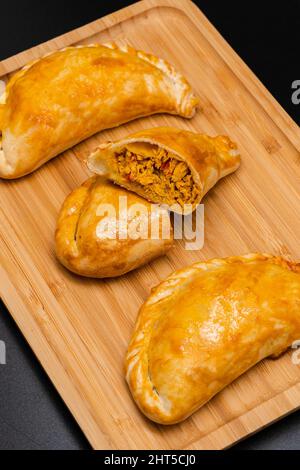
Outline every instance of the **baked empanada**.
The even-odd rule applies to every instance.
[[[173,128],[160,127],[147,130],[143,130],[116,142],[103,143],[88,159],[87,163],[90,170],[98,174],[104,175],[118,184],[137,193],[151,202],[167,204],[172,211],[187,214],[192,212],[200,202],[203,197],[217,182],[221,178],[231,173],[237,169],[240,163],[240,158],[236,145],[226,136],[213,137]]]
[[[0,133],[2,140],[0,147],[0,178],[16,178],[29,173],[60,153],[99,131],[117,126],[136,118],[157,113],[164,113],[176,114],[188,118],[193,116],[198,101],[184,77],[163,60],[141,51],[137,51],[129,46],[119,47],[113,44],[70,47],[50,54],[28,65],[14,75],[8,84],[5,93],[0,99]]]
[[[200,262],[173,274],[156,288],[141,309],[126,359],[127,380],[133,396],[141,411],[153,421],[164,424],[170,424],[182,421],[203,405],[221,390],[254,365],[268,356],[278,356],[300,337],[300,264],[289,262],[277,257],[261,254],[251,254],[243,256]]]
[[[58,220],[55,237],[57,257],[62,264],[71,271],[84,276],[102,278],[120,276],[149,262],[155,258],[164,254],[173,244],[173,231],[168,212],[157,205],[151,204],[134,194],[98,177],[94,176],[86,181],[82,186],[74,190],[66,199],[62,207]]]

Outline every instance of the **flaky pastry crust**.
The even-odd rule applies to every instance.
[[[0,100],[0,134],[2,138],[0,142],[0,178],[17,178],[33,171],[55,156],[101,130],[117,126],[136,118],[157,113],[168,113],[190,118],[194,114],[198,101],[184,77],[165,61],[145,52],[136,50],[129,46],[118,47],[116,44],[93,45],[69,47],[49,54],[36,61],[30,63],[14,75],[8,83],[5,91]]]
[[[133,191],[152,202],[167,204],[175,212],[181,213],[185,204],[184,213],[187,214],[193,211],[201,201],[204,196],[220,179],[236,170],[240,164],[240,156],[236,145],[226,136],[213,137],[175,128],[165,127],[158,127],[141,131],[115,142],[107,142],[102,144],[88,157],[87,162],[88,168],[93,172],[105,176],[121,186]],[[162,150],[167,152],[171,159],[165,161],[167,157],[162,160],[162,166],[157,170],[153,170],[155,179],[160,182],[141,184],[141,170],[136,171],[136,161],[141,156],[134,156],[132,163],[128,160],[127,168],[132,166],[132,172],[124,174],[120,171],[118,160],[123,151],[129,150],[134,154],[134,146],[138,148],[135,153],[152,154],[150,169],[155,168],[156,162],[155,158],[160,158]],[[173,160],[185,166],[182,179],[175,178],[171,170],[175,168]],[[186,195],[186,180],[192,182],[191,189],[191,197],[186,196],[181,198],[181,194]],[[174,197],[172,197],[172,190],[174,186]]]
[[[168,212],[162,208],[149,203],[143,199],[99,177],[95,176],[86,181],[83,185],[76,189],[66,198],[59,215],[55,237],[56,254],[59,261],[69,270],[82,276],[99,278],[114,277],[120,276],[147,263],[164,254],[173,246],[173,231]],[[157,224],[157,231],[151,232],[151,223]],[[124,224],[122,217],[128,213],[128,223]],[[163,232],[163,223],[167,225],[167,230]],[[141,212],[138,212],[138,204],[142,208]],[[141,237],[135,239],[136,234]],[[153,239],[150,234],[154,234]]]
[[[279,257],[263,254],[250,254],[224,259],[213,259],[207,262],[200,262],[172,274],[154,290],[141,309],[126,357],[126,377],[134,399],[143,413],[153,421],[164,424],[178,423],[188,417],[234,380],[261,360],[269,356],[278,356],[300,337],[300,264],[289,262]]]

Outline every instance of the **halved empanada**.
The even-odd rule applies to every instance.
[[[55,238],[56,244],[56,253],[59,260],[64,266],[73,272],[84,276],[102,278],[119,276],[145,264],[157,257],[163,255],[173,244],[173,231],[168,212],[157,205],[151,204],[136,195],[96,176],[89,179],[80,187],[76,189],[66,198],[59,216]]]
[[[143,130],[116,142],[103,143],[88,159],[88,166],[91,171],[105,176],[122,186],[137,193],[152,202],[167,204],[175,212],[188,214],[194,210],[204,196],[217,182],[221,178],[231,173],[237,169],[240,163],[240,158],[236,145],[226,136],[213,137],[173,128],[160,127],[147,130]]]
[[[135,401],[145,415],[157,423],[170,424],[184,420],[226,386],[258,362],[269,356],[278,356],[300,337],[300,264],[288,262],[279,257],[261,254],[251,254],[245,256],[201,262],[173,274],[156,288],[141,309],[126,359],[127,380]]]
[[[198,101],[184,77],[163,60],[146,53],[127,46],[120,48],[113,44],[70,47],[50,54],[37,61],[31,63],[15,74],[9,82],[5,93],[0,100],[0,136],[2,131],[2,148],[0,144],[0,178],[16,178],[31,172],[53,157],[99,131],[116,126],[136,118],[162,112],[176,114],[188,118],[193,116]]]

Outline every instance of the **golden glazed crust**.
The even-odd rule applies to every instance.
[[[143,186],[121,175],[115,161],[115,155],[123,151],[129,145],[143,143],[158,150],[163,149],[175,156],[178,161],[185,162],[190,171],[198,191],[196,202],[191,203],[191,208],[186,207],[185,214],[192,212],[207,192],[223,177],[235,171],[240,166],[240,157],[236,145],[226,136],[209,137],[209,136],[169,127],[159,127],[147,130],[143,130],[115,142],[108,142],[101,145],[91,154],[87,161],[88,168],[95,173],[105,176],[122,186],[133,191],[152,202],[170,204],[167,198],[162,196],[156,197],[146,192]],[[173,207],[174,212],[182,212]]]
[[[94,176],[86,181],[83,185],[73,191],[66,199],[62,207],[58,220],[55,237],[57,257],[62,264],[71,271],[83,276],[101,278],[120,276],[149,262],[159,256],[163,255],[173,244],[173,231],[167,211],[146,201],[132,193],[101,179],[100,177]],[[157,239],[146,238],[132,239],[131,235],[135,233],[141,233],[143,227],[150,230],[142,233],[150,233],[151,222],[158,223]],[[128,210],[128,225],[121,225],[120,221],[126,210]],[[146,212],[139,215],[132,212],[138,203]],[[170,231],[162,232],[163,219],[170,227]],[[127,238],[120,239],[120,233],[127,234]],[[137,225],[141,220],[144,225]]]
[[[171,424],[182,421],[202,406],[227,385],[261,360],[269,356],[278,356],[300,337],[300,264],[288,262],[281,258],[263,254],[252,254],[197,263],[173,274],[155,289],[141,309],[126,358],[126,376],[132,395],[142,412],[156,423]]]
[[[60,153],[99,131],[116,126],[139,117],[164,112],[189,118],[193,116],[198,102],[185,78],[163,60],[141,51],[137,51],[129,46],[119,47],[114,44],[70,47],[50,54],[29,64],[13,76],[0,100],[0,130],[2,137],[2,150],[0,144],[0,178],[16,178],[29,173]]]

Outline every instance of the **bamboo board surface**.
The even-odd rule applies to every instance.
[[[85,44],[113,40],[120,44],[128,43],[166,59],[184,73],[200,97],[203,110],[190,121],[166,115],[141,119],[116,129],[103,132],[53,160],[32,175],[16,181],[0,181],[1,202],[0,249],[0,295],[47,373],[94,448],[101,449],[208,449],[225,448],[296,409],[300,406],[300,367],[293,364],[289,352],[276,361],[266,360],[240,378],[184,423],[169,427],[157,426],[142,416],[132,401],[124,379],[123,360],[138,310],[153,286],[174,270],[200,260],[255,251],[271,252],[299,260],[300,210],[300,130],[259,81],[216,31],[195,5],[187,0],[145,0],[136,4],[4,61],[0,65],[0,78],[6,82],[9,75],[27,62],[48,52],[72,44]],[[205,245],[201,251],[186,251],[180,243],[165,257],[119,279],[102,281],[79,278],[66,271],[55,259],[53,237],[58,211],[66,195],[90,175],[79,160],[102,141],[121,137],[132,131],[157,125],[172,125],[213,135],[227,134],[238,143],[242,156],[242,165],[238,172],[221,181],[205,199]]]

